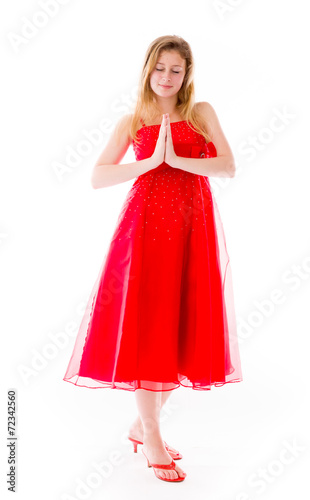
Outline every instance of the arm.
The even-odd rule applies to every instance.
[[[210,137],[216,148],[217,152],[217,157],[213,158],[187,158],[176,156],[173,162],[172,167],[181,169],[198,175],[220,177],[234,177],[236,168],[232,151],[224,134],[216,114],[212,106],[207,102],[201,102],[199,104],[201,113],[205,119],[208,128]]]
[[[106,187],[128,181],[156,167],[152,158],[148,158],[128,164],[119,164],[131,143],[131,139],[128,133],[131,115],[124,115],[117,124],[111,136],[104,149],[100,155],[93,169],[91,179],[91,186],[95,189]]]

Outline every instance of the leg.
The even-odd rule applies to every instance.
[[[129,431],[131,435],[136,436],[136,438],[142,441],[143,441],[143,427],[140,415],[138,415],[135,421],[132,425]],[[160,407],[161,409],[173,391],[172,390],[170,391],[165,391],[159,392],[160,396]]]
[[[140,420],[142,425],[143,431],[144,436],[152,434],[157,432],[160,437],[159,424],[161,404],[161,392],[149,391],[142,389],[137,389],[135,392],[136,401]]]
[[[169,397],[172,393],[173,391],[171,390],[169,391],[163,391],[159,394],[161,394],[161,409]]]
[[[154,391],[150,391],[142,389],[137,389],[135,392],[136,401],[142,424],[144,433],[143,442],[143,448],[150,462],[156,463],[167,464],[171,463],[171,457],[165,448],[160,431],[160,425],[161,393]],[[157,471],[162,477],[171,478],[177,478],[177,471],[181,477],[185,475],[180,467],[176,466],[176,470],[165,470],[157,469]]]

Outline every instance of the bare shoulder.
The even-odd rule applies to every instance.
[[[204,120],[207,127],[207,128],[212,130],[212,126],[215,122],[219,123],[218,118],[215,111],[213,107],[209,102],[205,101],[203,101],[195,103],[196,108],[198,112]]]
[[[133,113],[127,113],[120,118],[116,124],[115,129],[115,133],[119,133],[123,136],[125,136],[128,140],[130,135],[129,132],[133,117]]]
[[[210,103],[205,101],[201,101],[196,103],[195,104],[197,110],[200,115],[204,121],[206,125],[207,130],[211,140],[214,144],[217,150],[218,156],[228,156],[233,158],[233,154],[228,142],[224,133],[218,117],[213,107]]]

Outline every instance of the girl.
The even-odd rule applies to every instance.
[[[135,179],[122,207],[114,233],[89,299],[64,379],[79,386],[94,388],[113,388],[134,391],[139,415],[128,432],[136,453],[138,444],[143,444],[142,452],[158,478],[167,481],[183,481],[187,475],[175,462],[183,455],[163,441],[160,430],[160,409],[175,388],[182,386],[198,390],[206,390],[232,382],[242,381],[234,308],[231,273],[222,224],[209,182],[208,176],[233,177],[235,173],[234,157],[212,106],[207,102],[194,103],[193,58],[189,44],[179,36],[160,36],[150,44],[145,55],[135,111],[121,118],[93,169],[91,184],[96,189]],[[125,165],[119,163],[132,143],[137,161]]]

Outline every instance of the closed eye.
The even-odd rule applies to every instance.
[[[177,74],[180,72],[176,71],[173,71],[172,69],[172,72]],[[163,69],[160,69],[156,68],[157,71],[163,71]]]

